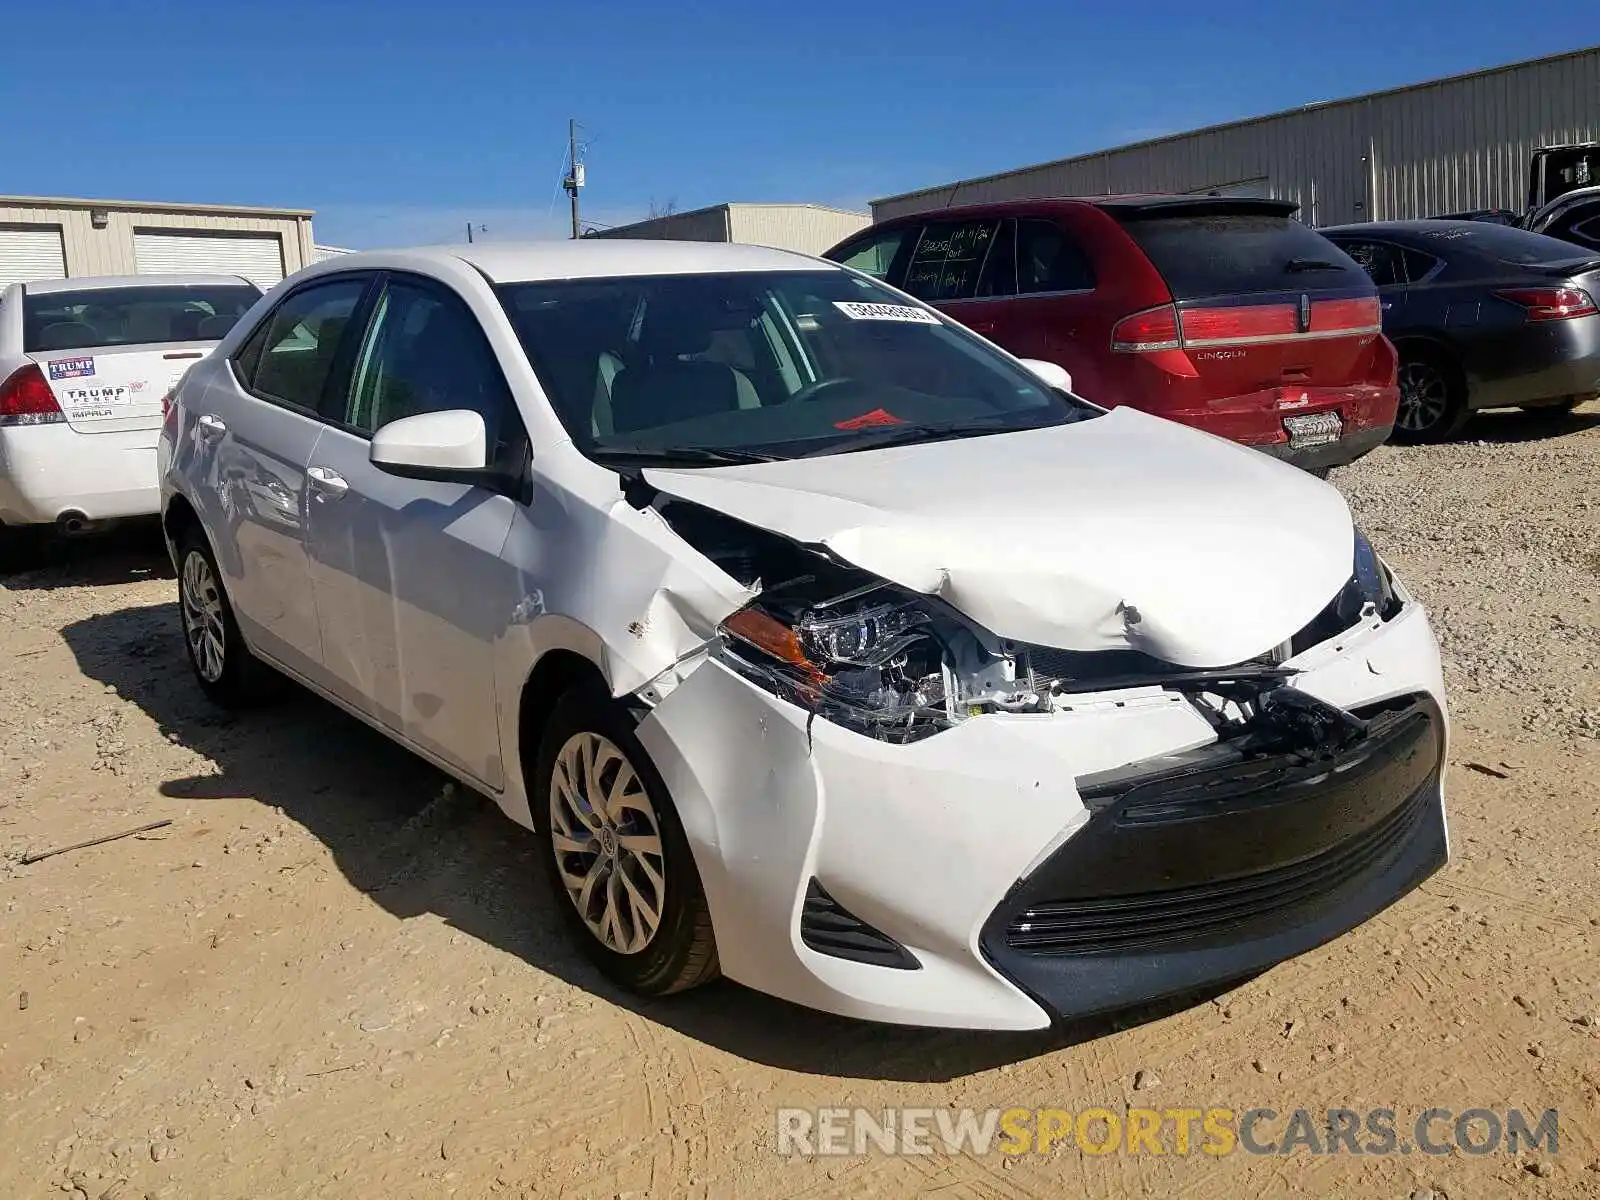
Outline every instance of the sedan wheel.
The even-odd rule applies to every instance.
[[[557,699],[541,731],[535,760],[528,763],[536,835],[549,846],[547,879],[561,914],[585,953],[609,979],[637,993],[653,997],[689,988],[716,978],[719,966],[709,908],[692,851],[667,787],[637,735],[637,715],[611,698],[599,680],[578,682]]]
[[[210,564],[201,551],[192,547],[185,556],[181,577],[180,594],[184,629],[195,668],[204,682],[216,685],[223,676],[226,664],[226,634],[222,601],[218,585]]]
[[[1409,433],[1425,433],[1443,420],[1448,409],[1449,399],[1448,385],[1441,371],[1431,363],[1419,361],[1404,364],[1399,373],[1400,398],[1396,424]]]
[[[647,949],[660,925],[667,895],[660,823],[637,771],[617,745],[596,732],[573,733],[557,755],[549,785],[549,816],[552,847],[559,878],[584,925],[606,949],[629,956]]]
[[[183,531],[177,542],[179,607],[186,650],[200,686],[212,701],[226,708],[245,707],[271,693],[274,675],[253,655],[240,634],[228,596],[210,546],[198,527]]]

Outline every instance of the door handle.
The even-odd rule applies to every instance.
[[[986,334],[994,331],[996,327],[996,321],[977,321],[971,322],[969,326],[973,331]]]
[[[307,475],[313,490],[323,499],[336,499],[343,496],[349,489],[349,484],[340,474],[327,468],[314,466],[307,469]]]
[[[213,414],[201,414],[197,419],[196,424],[203,436],[210,437],[219,437],[227,432],[226,422]]]
[[[1393,301],[1381,301],[1380,306],[1382,310],[1388,310],[1393,308]]]

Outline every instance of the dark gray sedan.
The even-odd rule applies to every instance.
[[[1600,253],[1524,230],[1475,221],[1422,220],[1343,226],[1320,231],[1366,269],[1379,287],[1384,332],[1399,350],[1400,403],[1392,440],[1408,442],[1441,441],[1457,433],[1472,411],[1489,408],[1569,409],[1600,391]]]

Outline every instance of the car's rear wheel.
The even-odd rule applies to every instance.
[[[179,606],[187,655],[201,688],[212,701],[225,708],[241,707],[261,698],[266,668],[252,655],[241,636],[211,548],[198,528],[190,527],[180,539],[178,559]]]
[[[1400,397],[1392,441],[1408,444],[1441,442],[1457,434],[1467,419],[1465,387],[1458,371],[1437,351],[1406,347],[1402,350],[1398,373]]]
[[[597,688],[582,685],[559,699],[541,740],[532,787],[535,824],[548,850],[546,861],[556,901],[585,952],[611,980],[642,995],[662,995],[716,979],[719,969],[709,911],[690,848],[664,785],[634,731],[630,716]]]

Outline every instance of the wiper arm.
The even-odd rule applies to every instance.
[[[1325,259],[1298,257],[1289,259],[1285,264],[1285,270],[1292,272],[1301,272],[1335,270],[1342,270],[1342,265]]]
[[[711,466],[738,465],[777,461],[776,456],[752,451],[703,447],[677,447],[655,448],[632,446],[596,446],[587,453],[590,458],[604,465],[635,467],[655,465],[664,466]]]
[[[938,424],[905,424],[864,433],[838,440],[830,439],[826,445],[805,453],[799,457],[810,457],[834,453],[847,453],[896,445],[934,441],[970,433],[992,433],[1017,432],[1036,427],[1027,425],[1009,426],[982,421],[966,421]]]

